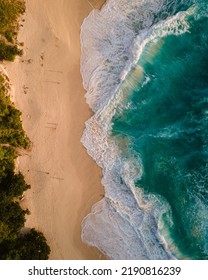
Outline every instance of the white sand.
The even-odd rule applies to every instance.
[[[91,9],[87,1],[83,0],[26,0],[27,10],[24,25],[20,31],[19,40],[24,42],[24,55],[13,63],[7,65],[6,69],[14,86],[14,97],[16,105],[22,112],[23,125],[32,143],[31,151],[26,151],[19,159],[19,168],[25,176],[27,182],[31,185],[32,189],[26,192],[26,199],[22,202],[23,207],[28,207],[31,212],[27,219],[26,226],[36,228],[44,233],[52,250],[50,259],[98,259],[103,257],[96,249],[87,247],[81,240],[81,221],[90,211],[93,204],[100,199],[103,194],[103,190],[100,182],[101,172],[97,166],[87,154],[80,142],[85,120],[89,118],[91,113],[84,99],[84,91],[80,74],[80,25]],[[100,0],[98,4],[106,1]],[[92,0],[94,6],[96,1]]]

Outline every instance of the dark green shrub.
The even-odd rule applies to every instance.
[[[5,243],[4,248],[4,252],[7,254],[4,254],[4,259],[11,260],[47,260],[50,253],[50,249],[48,245],[47,244],[46,240],[42,233],[35,230],[36,229],[31,229],[30,232],[24,235],[20,235],[15,241],[9,243],[9,242]]]
[[[19,48],[15,45],[9,45],[4,42],[5,41],[0,41],[0,58],[1,62],[3,60],[14,61],[15,57],[18,55],[22,55],[22,50],[18,49]]]

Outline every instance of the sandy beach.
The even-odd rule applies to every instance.
[[[31,185],[31,190],[27,191],[22,206],[28,208],[32,214],[27,217],[26,227],[34,227],[43,232],[51,248],[50,259],[103,259],[102,254],[95,249],[87,246],[81,242],[81,223],[83,219],[90,211],[93,204],[103,196],[103,189],[100,182],[101,178],[101,171],[89,156],[80,142],[84,127],[84,123],[92,114],[85,101],[80,70],[80,27],[84,19],[92,9],[91,5],[85,0],[31,0],[26,1],[27,11],[23,18],[25,19],[20,30],[19,41],[24,43],[24,55],[11,64],[5,66],[14,89],[12,96],[16,105],[22,112],[23,126],[31,141],[31,147],[29,151],[24,151],[22,156],[18,160],[18,168],[25,176],[26,181]],[[97,9],[104,1],[94,1],[90,1]]]

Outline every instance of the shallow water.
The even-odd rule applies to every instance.
[[[170,259],[174,258],[207,259],[208,253],[208,209],[207,150],[208,78],[207,64],[208,38],[207,30],[208,26],[208,1],[124,1],[108,1],[101,13],[93,12],[85,21],[82,28],[82,73],[85,87],[87,91],[86,100],[96,113],[86,124],[86,129],[81,140],[89,153],[103,169],[103,183],[106,195],[104,199],[95,205],[92,211],[83,222],[82,238],[87,243],[97,247],[113,259]]]

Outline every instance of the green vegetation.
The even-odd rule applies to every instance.
[[[2,248],[4,252],[3,257],[2,259],[7,260],[42,260],[47,259],[50,252],[50,248],[46,245],[46,240],[42,233],[35,230],[36,229],[31,229],[28,233],[21,236],[14,241],[16,242],[6,242],[2,244]]]
[[[20,206],[18,201],[22,198],[24,193],[30,186],[26,184],[23,175],[15,172],[15,166],[14,161],[18,155],[18,148],[29,148],[29,141],[22,127],[21,118],[21,112],[14,107],[9,97],[10,88],[8,78],[4,75],[0,73],[0,260],[6,259],[9,260],[13,259],[17,260],[34,259],[48,259],[50,249],[43,234],[31,228],[26,234],[21,233],[25,222],[25,215],[29,214],[29,210],[23,210]],[[25,9],[24,2],[20,0],[0,0],[0,60],[6,60],[13,61],[16,55],[21,55],[21,50],[17,48],[16,38],[18,27],[18,19]]]
[[[17,38],[18,22],[19,16],[23,14],[25,10],[25,6],[24,1],[20,0],[0,0],[0,61],[5,60],[13,61],[16,55],[21,55],[22,51],[17,47]]]
[[[21,114],[22,113],[18,110],[12,105],[8,94],[10,89],[8,81],[7,82],[6,77],[1,74],[0,77],[0,142],[1,144],[5,144],[9,143],[11,146],[27,148],[29,144],[29,141],[24,132],[22,128],[21,119],[20,121]]]
[[[22,50],[18,49],[19,48],[15,45],[8,45],[5,41],[1,40],[0,41],[0,61],[4,60],[13,61],[16,55],[22,55]]]
[[[21,114],[12,104],[8,95],[10,87],[7,79],[4,75],[0,74],[0,259],[47,259],[50,252],[50,250],[42,233],[38,232],[34,229],[30,230],[30,232],[24,235],[20,233],[25,224],[25,215],[30,213],[28,210],[23,210],[18,203],[19,198],[23,196],[23,194],[30,186],[26,184],[23,175],[20,173],[15,173],[15,167],[14,160],[18,155],[17,148],[27,148],[29,145],[29,140],[26,136],[24,130],[22,129]]]

